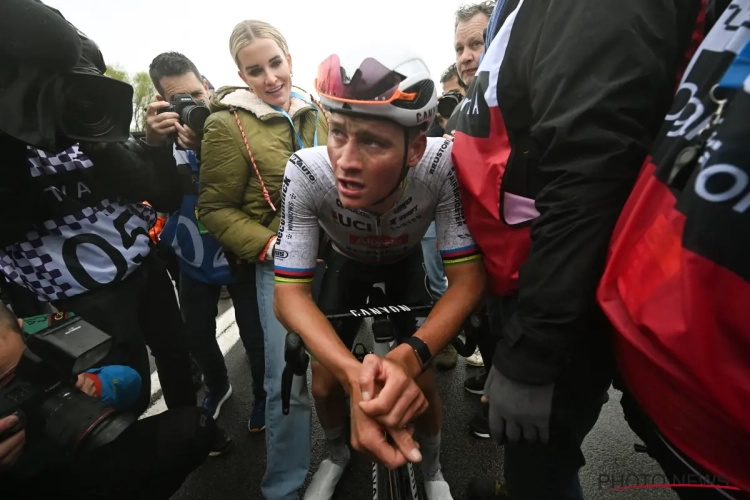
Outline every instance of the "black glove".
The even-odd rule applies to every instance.
[[[527,442],[532,443],[540,440],[545,444],[549,442],[552,401],[555,384],[539,385],[532,385],[519,382],[509,379],[493,366],[490,371],[484,389],[484,395],[489,401],[489,426],[492,439],[499,444],[503,444],[507,441],[515,444],[523,438]]]

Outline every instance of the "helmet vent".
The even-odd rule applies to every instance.
[[[415,85],[403,91],[406,93],[418,93],[417,97],[414,101],[398,100],[393,101],[391,104],[399,108],[408,110],[415,109],[420,109],[428,105],[433,96],[434,90],[434,82],[431,80],[423,80]]]

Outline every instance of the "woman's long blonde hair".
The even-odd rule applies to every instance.
[[[246,20],[237,24],[233,30],[229,42],[230,52],[238,67],[239,67],[238,52],[256,40],[262,38],[274,40],[280,47],[285,56],[289,54],[288,45],[286,40],[279,30],[273,26],[265,22],[257,20]]]

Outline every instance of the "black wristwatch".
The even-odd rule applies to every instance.
[[[424,373],[429,367],[433,358],[433,356],[428,346],[424,341],[417,337],[411,336],[403,339],[402,343],[411,346],[421,365],[421,373]]]

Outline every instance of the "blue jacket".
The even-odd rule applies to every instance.
[[[160,236],[160,241],[172,248],[177,255],[181,271],[191,278],[204,283],[223,285],[234,283],[236,279],[232,274],[221,244],[207,232],[198,219],[196,213],[196,208],[198,196],[198,180],[199,168],[195,153],[191,151],[185,151],[174,149],[175,162],[182,173],[187,176],[190,171],[189,190],[184,196],[180,210],[169,217]]]

